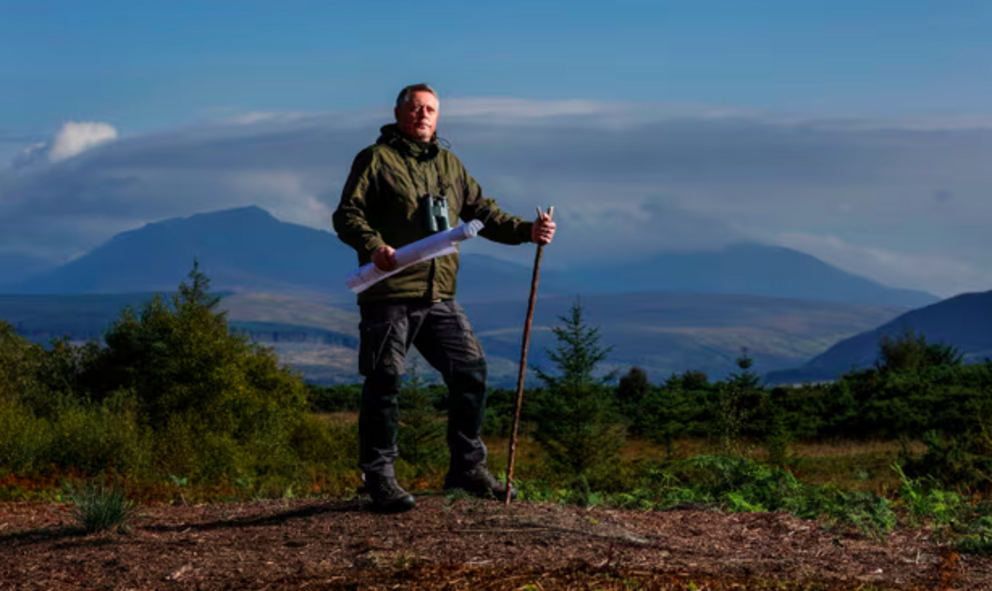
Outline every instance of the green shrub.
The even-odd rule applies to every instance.
[[[210,481],[239,478],[253,471],[270,472],[293,462],[289,439],[295,425],[301,421],[307,409],[306,390],[299,376],[280,366],[273,350],[249,343],[244,336],[230,333],[224,312],[216,311],[220,299],[208,294],[209,280],[194,266],[188,281],[180,284],[179,293],[168,302],[158,296],[137,312],[126,309],[104,336],[107,346],[91,359],[82,379],[93,388],[92,395],[97,401],[112,391],[126,390],[134,393],[140,426],[155,433],[154,464],[161,472]]]
[[[963,356],[958,349],[953,346],[942,343],[927,343],[925,334],[916,334],[910,330],[906,329],[898,336],[884,335],[880,338],[876,367],[881,371],[917,371],[937,366],[959,366],[962,362]]]
[[[357,423],[330,423],[313,416],[309,416],[296,425],[290,437],[290,445],[301,462],[313,464],[338,465],[345,462],[350,468],[357,466],[358,448],[358,438]]]
[[[30,342],[17,334],[13,326],[0,319],[0,401],[23,403],[28,400],[41,395],[41,386],[37,378],[38,370],[41,365],[44,352],[43,348]]]
[[[984,556],[992,556],[992,516],[983,516],[970,523],[962,536],[958,539],[955,545],[957,550],[963,553]]]
[[[511,437],[512,429],[516,404],[516,389],[499,388],[489,390],[486,403],[486,411],[482,428],[482,435],[492,436]],[[533,399],[541,394],[533,389],[525,389],[523,396],[523,406],[517,432],[521,434],[526,432],[530,423],[528,414],[532,407]]]
[[[147,440],[142,439],[138,425],[133,413],[109,408],[105,405],[68,408],[57,415],[50,423],[51,443],[45,457],[47,462],[59,468],[81,472],[88,475],[97,475],[110,467],[119,472],[131,472],[147,466],[148,456]]]
[[[936,430],[927,431],[922,438],[928,448],[920,458],[911,458],[904,460],[905,474],[914,479],[929,479],[938,486],[976,491],[986,491],[992,489],[992,441],[987,430],[983,428],[977,432],[962,424],[963,430],[952,435]]]
[[[893,464],[892,469],[900,476],[900,498],[908,510],[911,524],[916,525],[928,520],[940,525],[950,524],[961,512],[963,505],[962,497],[955,492],[943,490],[935,485],[936,481],[929,479],[915,479],[909,478],[898,464]]]
[[[49,423],[43,419],[39,419],[16,401],[0,399],[0,468],[16,472],[27,471],[39,468],[47,464],[47,452],[51,447],[52,435]]]
[[[684,390],[680,382],[671,381],[665,387],[652,389],[641,402],[634,414],[632,429],[649,440],[664,446],[669,456],[673,456],[675,442],[678,438],[703,436],[709,429],[707,421],[709,414],[706,410],[705,398],[708,392],[693,392]]]
[[[362,385],[358,384],[325,386],[306,384],[306,391],[309,407],[312,412],[326,412],[324,413],[347,411],[355,412],[359,410],[362,392]]]
[[[648,380],[647,373],[642,369],[638,367],[632,367],[627,374],[620,379],[617,389],[617,401],[619,405],[623,410],[627,411],[636,409],[641,403],[651,390],[651,386]]]

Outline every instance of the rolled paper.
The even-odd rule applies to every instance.
[[[485,224],[478,220],[473,220],[454,228],[434,234],[395,250],[395,255],[397,267],[390,271],[384,271],[376,267],[374,263],[369,263],[349,273],[346,282],[348,288],[355,293],[360,293],[383,279],[398,273],[410,266],[442,256],[456,252],[457,248],[456,243],[475,237]]]

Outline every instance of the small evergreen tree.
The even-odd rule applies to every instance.
[[[740,442],[761,400],[760,376],[750,370],[754,360],[748,356],[746,346],[736,361],[740,372],[732,373],[718,393],[716,414],[718,434],[725,454],[740,455],[743,450],[740,447]]]
[[[615,464],[625,440],[625,432],[618,422],[615,397],[607,384],[614,376],[595,377],[597,365],[606,359],[612,347],[600,347],[598,329],[588,327],[583,317],[583,309],[580,302],[575,302],[566,316],[559,316],[564,326],[552,328],[558,344],[553,350],[546,350],[548,357],[557,366],[558,374],[553,376],[536,367],[537,377],[544,383],[545,389],[535,402],[534,420],[535,424],[534,436],[556,466],[583,482],[595,474]]]
[[[425,475],[447,463],[445,439],[446,427],[437,409],[437,396],[421,377],[418,364],[415,360],[409,367],[406,380],[400,394],[402,412],[398,435],[398,445],[402,459],[413,465],[417,476]]]

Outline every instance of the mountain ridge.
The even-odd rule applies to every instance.
[[[259,206],[248,206],[153,222],[118,234],[89,253],[62,266],[7,288],[7,293],[116,293],[171,290],[197,259],[217,290],[286,293],[309,292],[341,302],[354,301],[354,296],[344,288],[344,277],[358,265],[355,253],[331,232],[281,221]],[[922,292],[890,288],[831,266],[810,255],[782,247],[740,242],[722,250],[660,254],[627,264],[546,270],[541,277],[541,294],[552,295],[664,291],[758,295],[888,306],[916,307],[938,301],[938,297]],[[532,269],[483,254],[463,254],[458,286],[460,301],[495,301],[527,297]]]
[[[925,336],[928,342],[948,344],[959,349],[966,361],[992,357],[992,291],[961,294],[921,308],[909,311],[874,329],[862,332],[840,341],[801,366],[790,370],[770,372],[766,379],[771,383],[794,383],[833,380],[850,370],[871,368],[877,357],[879,344],[883,336],[895,338],[908,331]]]

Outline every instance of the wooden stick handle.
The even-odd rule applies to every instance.
[[[539,283],[539,273],[543,250],[543,245],[539,244],[537,248],[533,270],[531,286],[528,303],[528,307],[523,334],[517,386],[515,410],[508,455],[507,482],[504,504],[509,505],[511,501],[511,496],[515,454],[523,399],[524,383],[530,334],[536,302],[536,296]],[[553,214],[553,207],[549,207],[547,214],[550,218]],[[539,218],[544,214],[538,206],[537,211]]]

